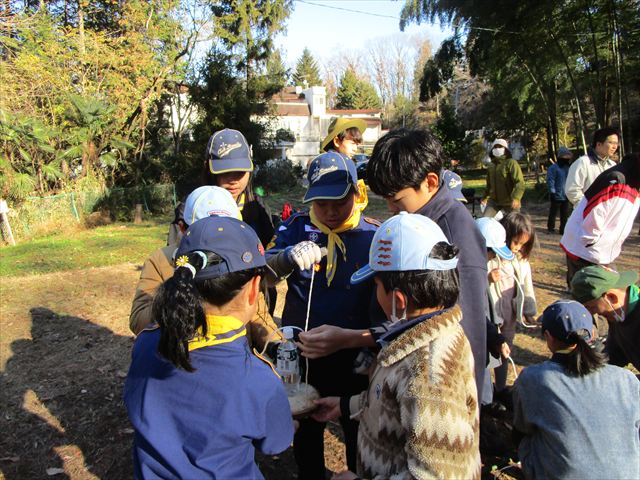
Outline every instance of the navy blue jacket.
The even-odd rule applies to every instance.
[[[205,478],[264,479],[254,460],[255,449],[267,454],[277,454],[288,448],[293,439],[293,428],[289,404],[282,382],[269,366],[250,352],[245,335],[230,342],[199,348],[190,352],[190,359],[195,371],[190,373],[176,368],[157,353],[160,329],[144,330],[137,338],[132,352],[132,362],[125,385],[124,398],[130,420],[135,430],[134,445],[134,474],[136,479],[149,478]]]
[[[559,162],[550,166],[547,172],[547,182],[550,198],[557,201],[566,201],[568,200],[565,194],[565,184],[570,165],[568,162]]]
[[[488,311],[487,296],[487,257],[486,242],[477,228],[471,215],[462,203],[454,199],[448,188],[441,187],[425,206],[415,212],[424,215],[437,223],[449,241],[460,249],[459,258],[457,269],[459,274],[460,294],[458,301],[463,315],[461,325],[470,343],[474,358],[476,383],[478,388],[478,398],[482,398],[482,388],[486,357],[486,320]]]

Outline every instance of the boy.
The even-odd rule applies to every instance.
[[[373,303],[373,286],[371,281],[353,287],[350,283],[350,275],[367,262],[367,251],[379,223],[360,215],[367,203],[366,188],[358,183],[355,164],[346,157],[336,152],[328,152],[318,156],[311,162],[308,172],[309,187],[304,198],[305,203],[312,203],[310,212],[296,213],[279,227],[267,250],[267,262],[280,279],[286,276],[288,287],[282,319],[283,326],[294,325],[304,329],[312,277],[313,289],[308,327],[356,329],[367,329],[370,324],[369,305]],[[356,394],[366,388],[367,377],[353,372],[354,363],[359,351],[355,346],[335,343],[321,352],[306,350],[306,337],[300,333],[301,349],[309,358],[309,381],[323,396]],[[294,451],[301,479],[325,479],[323,435],[325,424],[308,419],[301,421],[294,440]],[[357,423],[346,418],[341,422],[344,430],[348,466],[355,469]],[[327,258],[323,259],[320,247],[327,247]]]
[[[478,408],[471,350],[460,324],[462,313],[456,302],[458,295],[457,248],[449,244],[439,227],[427,217],[403,212],[383,223],[374,236],[367,265],[351,276],[355,284],[374,276],[377,298],[391,325],[388,331],[377,340],[381,347],[368,390],[350,398],[324,398],[315,402],[321,407],[313,416],[324,421],[340,416],[358,418],[360,422],[358,434],[358,475],[364,478],[479,478],[481,465],[479,451]],[[345,471],[339,478],[357,478]]]
[[[370,188],[376,193],[384,197],[392,213],[403,211],[424,215],[437,223],[449,241],[460,249],[458,272],[460,280],[460,295],[459,302],[463,313],[461,325],[470,343],[475,363],[475,375],[479,398],[482,398],[482,386],[486,357],[486,318],[488,310],[486,297],[487,281],[487,270],[485,242],[465,206],[454,199],[447,187],[442,184],[440,177],[444,162],[440,143],[430,131],[399,129],[390,132],[377,141],[368,165],[368,179]]]
[[[321,144],[321,149],[326,152],[333,150],[346,156],[352,158],[357,152],[358,145],[362,144],[362,135],[365,131],[367,126],[365,121],[361,119],[354,119],[334,117],[330,123],[327,135]]]

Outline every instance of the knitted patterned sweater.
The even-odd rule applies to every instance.
[[[460,308],[456,306],[409,328],[381,349],[368,390],[350,399],[349,409],[360,422],[358,437],[358,475],[368,479],[476,479],[480,477],[481,464],[479,450],[479,416],[472,353],[468,342],[459,324],[462,316]]]

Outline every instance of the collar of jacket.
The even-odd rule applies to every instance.
[[[444,332],[459,324],[462,318],[462,313],[459,305],[455,306],[441,313],[430,318],[405,331],[396,338],[381,350],[378,356],[378,360],[382,366],[387,367],[401,360],[415,351],[429,343]]]
[[[199,335],[189,341],[188,349],[191,351],[201,348],[214,345],[231,342],[246,335],[246,329],[244,323],[238,319],[232,316],[226,316],[206,315],[207,328],[207,332],[205,336]]]
[[[448,188],[446,188],[441,184],[439,188],[434,196],[430,199],[428,203],[415,212],[415,213],[423,215],[431,219],[437,223],[437,219],[441,217],[457,202],[451,194]]]

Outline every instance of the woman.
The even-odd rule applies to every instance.
[[[263,478],[254,460],[255,448],[268,455],[283,452],[293,440],[293,427],[288,401],[281,380],[270,365],[252,354],[249,349],[245,326],[256,313],[261,281],[265,268],[264,251],[255,233],[246,223],[227,217],[207,217],[194,223],[184,236],[176,255],[176,272],[162,286],[156,295],[153,315],[159,325],[142,331],[134,344],[131,366],[125,383],[124,400],[134,431],[134,473],[136,478]]]
[[[519,376],[514,387],[514,427],[523,435],[519,447],[519,457],[526,478],[578,478],[582,479],[623,478],[640,478],[640,383],[631,372],[605,363],[605,357],[591,346],[593,323],[592,317],[583,305],[575,301],[559,300],[547,307],[542,315],[542,332],[553,357],[541,364],[526,368]]]

